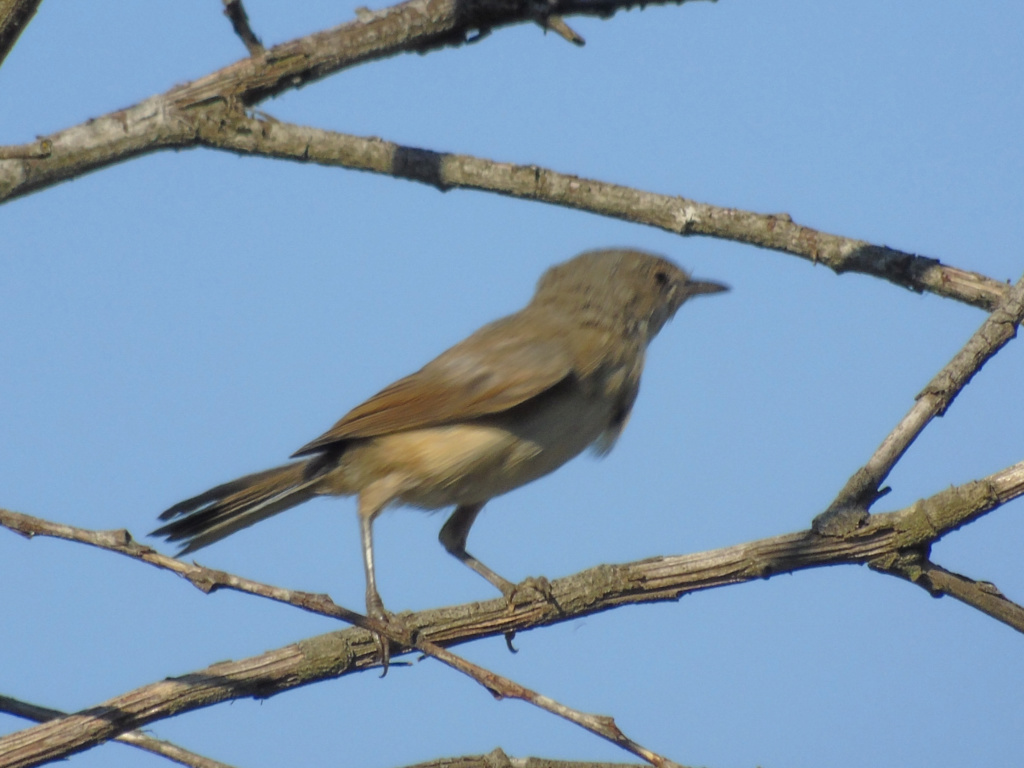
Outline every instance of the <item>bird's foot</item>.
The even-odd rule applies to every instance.
[[[373,630],[374,643],[382,668],[381,677],[386,676],[390,666],[392,643],[397,648],[412,646],[411,630],[403,617],[386,611],[382,604],[368,605],[368,617],[384,625],[388,629],[387,634]],[[391,640],[393,638],[405,638],[401,641]]]
[[[518,584],[508,583],[508,588],[501,589],[510,608],[539,599],[549,603],[555,604],[550,583],[546,577],[541,576],[537,577],[528,577]]]
[[[546,577],[528,577],[518,584],[507,583],[502,588],[509,610],[514,610],[516,606],[524,604],[540,599],[557,607],[557,603],[554,599],[551,585]],[[505,639],[508,650],[512,653],[518,653],[518,649],[513,644],[515,632],[505,633]]]

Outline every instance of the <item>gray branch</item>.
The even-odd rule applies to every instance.
[[[991,311],[1007,297],[1010,286],[980,274],[942,264],[937,260],[817,230],[796,223],[786,214],[763,214],[716,206],[673,195],[665,195],[566,174],[532,165],[518,165],[464,155],[440,153],[342,133],[247,117],[239,106],[203,106],[197,103],[189,110],[170,92],[129,108],[56,133],[28,146],[0,147],[0,202],[148,152],[202,146],[246,154],[368,171],[422,182],[444,190],[456,188],[473,189],[577,209],[659,228],[681,235],[701,235],[740,242],[793,255],[830,268],[838,274],[853,272],[878,277],[917,292],[928,292]]]
[[[933,419],[944,414],[956,397],[988,360],[1016,335],[1016,328],[1024,319],[1024,275],[999,305],[949,363],[941,369],[918,395],[912,408],[889,434],[865,465],[854,473],[827,510],[814,519],[813,527],[817,532],[832,535],[842,535],[867,519],[869,507],[886,492],[879,490],[880,485],[916,438]]]
[[[202,756],[180,747],[170,742],[154,738],[139,731],[128,731],[117,736],[115,740],[161,756],[191,768],[233,768],[230,765]],[[46,722],[66,717],[67,713],[0,695],[0,711],[36,722]]]
[[[549,596],[527,588],[512,607],[503,599],[421,612],[402,618],[412,634],[419,639],[443,647],[564,622],[626,604],[674,601],[688,593],[827,565],[862,564],[907,578],[937,595],[949,594],[1024,633],[1024,608],[1002,596],[994,586],[964,578],[956,586],[927,560],[927,549],[942,536],[1024,494],[1024,461],[983,479],[946,490],[899,511],[872,515],[866,524],[842,538],[821,536],[809,530],[696,554],[658,557],[620,565],[598,567],[552,582]],[[197,672],[147,685],[65,718],[0,738],[0,768],[22,768],[64,757],[169,716],[244,697],[264,698],[296,687],[370,668],[380,663],[373,633],[364,629],[353,628],[322,635],[246,660],[218,663]],[[154,563],[157,558],[172,560],[134,542],[126,531],[92,532],[0,509],[0,524],[26,536],[45,535],[80,541]],[[215,587],[219,572],[207,572]],[[306,593],[293,592],[300,605]],[[399,647],[394,655],[412,650]]]

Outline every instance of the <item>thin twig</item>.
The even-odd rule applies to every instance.
[[[377,138],[367,138],[272,120],[261,120],[234,113],[196,124],[196,140],[205,146],[246,154],[368,171],[421,182],[442,190],[471,189],[563,206],[651,226],[682,235],[699,235],[740,242],[793,255],[827,266],[838,274],[850,272],[872,275],[917,292],[926,291],[991,311],[1005,299],[1010,286],[979,274],[941,264],[936,260],[801,226],[784,214],[763,214],[711,205],[675,195],[666,195],[571,175],[533,165],[515,165],[467,155],[442,153],[397,144]]]
[[[878,276],[917,291],[928,291],[989,310],[994,309],[1009,289],[1006,285],[978,274],[942,265],[936,260],[796,225],[787,214],[758,214],[566,175],[534,166],[520,166],[454,154],[442,153],[277,122],[274,131],[233,119],[219,142],[208,130],[202,140],[196,135],[204,123],[224,118],[223,104],[252,105],[267,97],[357,64],[406,50],[422,50],[451,41],[445,35],[483,29],[489,13],[508,15],[509,22],[532,18],[528,2],[513,20],[512,9],[493,10],[485,1],[472,6],[472,12],[456,0],[416,1],[370,13],[354,22],[276,46],[263,57],[251,57],[141,103],[48,136],[54,152],[34,163],[0,162],[0,201],[11,199],[147,152],[191,147],[201,143],[235,151],[369,170],[417,180],[443,188],[474,188],[576,208],[656,226],[672,232],[720,237],[801,256],[839,272],[853,271]],[[551,13],[592,13],[599,16],[629,4],[624,0],[589,3],[549,3]]]
[[[419,54],[480,39],[494,28],[536,20],[536,0],[409,0],[377,11],[359,14],[354,21],[276,45],[258,56],[251,56],[129,108],[95,120],[58,133],[59,152],[41,164],[0,163],[0,200],[13,198],[135,156],[163,148],[191,146],[189,131],[190,112],[215,110],[227,102],[252,107],[267,99],[301,87],[351,67],[407,52]],[[637,0],[546,0],[545,12],[557,15],[584,15],[606,18],[635,5]],[[102,148],[94,146],[92,153],[77,148],[69,153],[68,139],[104,138]],[[682,4],[691,0],[647,0],[646,5]],[[113,139],[116,122],[120,125],[121,139]],[[141,125],[155,130],[132,135]],[[25,0],[12,0],[19,5],[33,5]]]
[[[587,713],[567,707],[552,699],[502,676],[485,669],[426,640],[420,640],[415,644],[416,648],[439,660],[482,684],[498,698],[510,698],[522,700],[579,726],[660,768],[684,768],[678,764],[642,746],[625,735],[617,725],[612,717]]]
[[[512,606],[503,599],[401,616],[402,622],[418,640],[443,646],[559,623],[626,604],[674,600],[690,592],[754,580],[810,568],[847,563],[871,564],[874,568],[896,572],[893,563],[907,558],[923,562],[923,552],[942,536],[1024,494],[1024,460],[987,478],[945,490],[900,511],[872,515],[868,523],[845,538],[821,537],[810,530],[692,555],[660,557],[617,566],[601,566],[550,583],[550,597],[526,590]],[[100,706],[0,738],[0,766],[27,766],[62,757],[163,718],[227,700],[251,696],[263,698],[296,687],[375,666],[380,662],[372,634],[362,629],[348,629],[309,639],[250,659],[220,663],[191,674],[154,683],[111,699]],[[0,509],[0,524],[25,535],[54,535],[100,546],[106,541],[131,541],[125,532],[87,532]],[[985,607],[987,613],[1024,634],[1024,609],[1006,599],[1005,604]],[[208,571],[211,580],[219,572]]]
[[[1024,608],[1005,597],[992,582],[975,580],[952,572],[932,562],[927,555],[932,541],[921,541],[904,548],[899,554],[884,556],[868,563],[872,568],[907,580],[923,588],[935,597],[948,595],[1024,633]],[[983,481],[949,489],[929,499],[919,502],[912,507],[915,513],[907,522],[907,530],[916,530],[920,539],[920,533],[932,530],[952,531],[976,518],[973,514],[963,514],[971,509],[981,510],[988,501],[998,506],[1019,495],[1024,484],[1024,461]]]
[[[988,360],[1016,335],[1016,328],[1024,318],[1024,275],[948,364],[943,367],[917,396],[911,409],[885,439],[865,465],[854,473],[827,510],[814,519],[813,530],[826,535],[842,535],[866,520],[870,506],[885,492],[878,490],[891,470],[922,431],[935,417],[943,415],[959,393]]]
[[[139,543],[124,529],[101,531],[91,530],[49,521],[0,508],[0,525],[30,538],[38,535],[74,541],[121,554],[178,574],[206,594],[223,588],[264,597],[272,600],[297,606],[314,613],[323,614],[372,631],[386,631],[379,623],[360,614],[337,605],[326,595],[279,588],[161,554],[151,547]]]
[[[223,0],[225,16],[230,20],[233,30],[243,43],[251,56],[256,56],[264,52],[265,48],[250,26],[249,19],[241,0]]]
[[[252,58],[129,108],[96,118],[43,138],[49,151],[46,157],[30,160],[0,160],[0,203],[139,155],[165,149],[184,149],[200,145],[240,153],[363,170],[418,181],[443,190],[457,188],[473,189],[563,206],[660,228],[681,235],[701,235],[744,243],[801,257],[839,273],[852,272],[876,276],[919,293],[926,291],[991,311],[1006,297],[1010,286],[983,275],[942,264],[937,260],[797,225],[787,214],[759,214],[565,174],[532,165],[516,165],[463,155],[437,152],[271,120],[248,119],[239,107],[256,94],[266,79],[280,76],[272,67],[280,45],[263,57]],[[286,44],[299,49],[337,43],[331,31]],[[19,147],[0,147],[0,155],[38,152],[39,142]],[[369,14],[372,23],[393,9]],[[295,86],[304,82],[302,73],[295,75]],[[289,61],[306,60],[296,52]]]
[[[1024,627],[1024,608],[1005,597],[993,583],[978,581],[950,571],[927,560],[923,560],[917,568],[906,573],[894,572],[926,589],[929,593],[936,597],[948,595],[986,614],[1017,628]]]
[[[191,768],[234,768],[228,764],[199,755],[167,741],[156,739],[136,730],[120,734],[116,740],[143,750],[154,753]],[[40,723],[62,718],[68,716],[65,712],[24,702],[10,697],[0,695],[0,711]]]
[[[538,21],[539,25],[546,30],[551,30],[568,42],[581,47],[585,45],[585,39],[569,26],[561,16],[553,15],[549,15]]]
[[[475,680],[498,698],[519,699],[565,719],[609,741],[660,768],[675,768],[677,764],[631,740],[618,728],[611,717],[586,713],[566,706],[546,696],[472,663],[428,640],[417,637],[403,620],[385,623],[362,615],[334,603],[328,595],[285,589],[171,558],[137,542],[126,530],[94,531],[56,523],[0,509],[0,524],[27,536],[46,535],[87,544],[131,557],[182,576],[206,593],[225,588],[289,604],[310,612],[341,620],[387,638],[400,653],[413,649],[436,659]],[[0,751],[0,766],[7,766]]]

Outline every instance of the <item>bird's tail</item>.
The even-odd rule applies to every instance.
[[[196,550],[269,517],[306,501],[316,495],[315,487],[320,478],[320,473],[307,471],[310,461],[293,463],[245,476],[213,488],[201,494],[174,505],[160,515],[160,520],[173,520],[151,533],[173,542],[183,542],[179,555]]]

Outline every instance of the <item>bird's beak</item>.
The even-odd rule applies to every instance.
[[[729,291],[729,286],[717,282],[696,280],[690,279],[686,285],[686,291],[688,295],[712,294]]]

